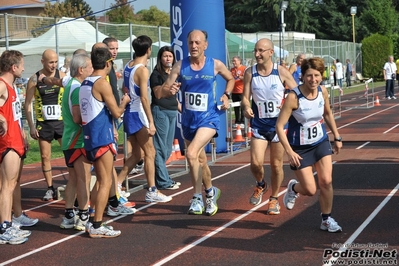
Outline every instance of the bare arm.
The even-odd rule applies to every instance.
[[[134,79],[135,83],[139,85],[140,89],[140,100],[142,104],[145,113],[149,122],[149,133],[150,135],[154,135],[156,130],[151,110],[150,103],[148,95],[148,85],[149,73],[147,68],[145,67],[141,67],[136,70],[134,77]]]
[[[288,156],[291,165],[296,166],[300,166],[300,160],[303,158],[296,153],[295,153],[289,144],[287,136],[284,129],[285,124],[287,123],[291,115],[293,110],[298,108],[298,100],[296,95],[293,91],[287,95],[287,96],[279,114],[276,124],[276,130],[280,142],[284,148]]]
[[[234,78],[231,73],[224,64],[220,60],[214,59],[215,69],[216,74],[220,74],[226,81],[225,93],[230,94],[234,88],[235,82]],[[223,94],[220,100],[223,104],[222,109],[228,109],[229,107],[229,98],[224,94]]]
[[[279,65],[278,68],[278,69],[280,76],[281,81],[290,89],[292,89],[298,86],[291,73],[284,67]]]
[[[112,116],[116,119],[120,117],[123,113],[127,104],[130,100],[130,99],[126,94],[122,97],[121,102],[122,103],[118,106],[117,104],[110,85],[104,78],[101,78],[94,83],[93,90],[93,96],[100,100],[104,101]]]
[[[180,74],[180,72],[182,61],[179,61],[173,65],[171,72],[168,77],[167,79],[164,83],[161,88],[160,94],[158,95],[162,96],[158,98],[168,97],[172,95],[174,95],[178,93],[181,84],[176,82]]]
[[[43,74],[40,74],[39,78],[38,79],[39,81],[43,81],[46,85],[55,85],[61,87],[63,86],[62,81],[62,79],[54,77],[50,77],[50,76],[48,77]],[[43,79],[44,77],[44,80]]]
[[[253,110],[252,110],[250,102],[252,93],[251,92],[251,83],[252,75],[251,70],[252,72],[252,67],[248,68],[247,68],[244,74],[244,82],[243,80],[244,88],[243,95],[241,103],[242,110],[244,111],[244,116],[249,119],[254,117]]]
[[[36,89],[37,82],[37,78],[35,74],[33,75],[32,75],[28,82],[26,91],[25,106],[24,104],[26,118],[30,129],[30,136],[34,139],[38,139],[39,135],[34,125],[33,119],[33,115],[32,104],[34,98],[34,94]]]
[[[324,113],[323,117],[325,122],[333,134],[334,135],[334,139],[336,139],[340,137],[335,121],[334,116],[331,110],[329,102],[328,93],[325,87],[321,86],[322,87],[322,91],[325,104],[324,105]],[[342,147],[342,142],[338,141],[334,141],[334,150],[337,155]]]
[[[291,75],[296,71],[296,64],[291,64],[289,68],[289,73],[290,71]]]
[[[79,105],[73,105],[72,108],[72,114],[74,123],[79,124],[77,125],[81,125],[82,124],[82,120],[81,116],[80,107]]]

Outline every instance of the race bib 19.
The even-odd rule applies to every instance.
[[[259,118],[272,118],[277,117],[280,111],[279,106],[280,105],[278,101],[258,101],[257,104],[259,116]]]
[[[314,143],[318,141],[323,137],[323,133],[322,126],[320,122],[315,123],[317,124],[307,127],[304,126],[300,128],[300,144],[303,145],[308,145]]]

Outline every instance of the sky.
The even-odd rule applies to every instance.
[[[169,13],[170,9],[170,0],[138,0],[134,1],[129,4],[134,7],[134,12],[136,13],[141,10],[144,9],[149,9],[150,6],[155,6],[160,10]],[[114,0],[86,0],[84,1],[90,5],[93,12],[101,11],[110,7],[110,5],[116,3],[116,1]],[[102,13],[98,13],[100,14],[95,14],[98,15],[102,15]],[[132,0],[128,0],[129,3]]]

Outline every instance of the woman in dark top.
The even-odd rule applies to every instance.
[[[156,133],[153,138],[154,146],[156,150],[155,165],[155,178],[157,189],[178,189],[180,184],[180,183],[172,180],[169,175],[166,166],[166,162],[171,154],[175,132],[177,112],[180,107],[180,105],[175,95],[167,98],[160,98],[162,85],[167,78],[173,65],[175,62],[175,57],[172,47],[168,46],[164,46],[159,51],[157,57],[157,63],[150,77],[150,83],[152,99],[151,107],[155,126],[156,128]]]

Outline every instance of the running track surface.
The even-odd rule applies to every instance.
[[[113,227],[122,231],[122,235],[113,239],[91,239],[87,234],[72,230],[63,230],[59,228],[63,212],[63,201],[54,201],[47,203],[40,200],[46,190],[39,164],[24,166],[22,181],[23,207],[29,216],[40,219],[38,224],[28,229],[33,230],[29,241],[22,245],[2,245],[0,252],[0,265],[211,265],[323,265],[328,258],[323,258],[324,249],[338,250],[337,244],[357,244],[362,245],[384,243],[386,252],[399,249],[398,223],[399,151],[399,100],[383,100],[383,88],[376,88],[376,94],[380,99],[381,106],[370,108],[360,108],[366,101],[362,93],[342,96],[342,117],[336,120],[341,135],[345,146],[339,155],[333,155],[334,166],[333,170],[334,198],[333,216],[343,228],[343,232],[334,234],[319,230],[321,220],[317,194],[313,197],[300,196],[293,210],[289,211],[284,208],[282,200],[288,181],[296,176],[290,169],[286,160],[284,165],[285,175],[280,194],[281,214],[276,216],[265,215],[270,191],[266,192],[260,205],[255,207],[248,202],[255,184],[249,169],[249,150],[219,160],[211,166],[213,184],[222,190],[218,213],[211,217],[203,215],[195,216],[186,214],[193,193],[189,175],[183,175],[174,179],[182,183],[179,190],[163,192],[174,197],[171,202],[163,204],[148,204],[144,202],[145,190],[140,190],[132,194],[129,199],[136,202],[138,211],[135,215],[117,217],[113,220],[105,215],[105,220],[109,219]],[[63,159],[58,159],[53,162],[54,185],[59,186],[66,183],[67,174]],[[266,181],[270,184],[270,166],[266,155],[265,166]],[[121,157],[116,164],[121,165]]]

